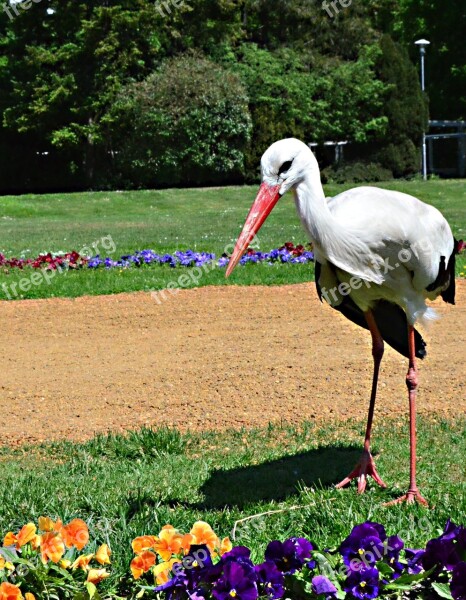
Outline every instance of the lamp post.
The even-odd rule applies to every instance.
[[[425,91],[425,63],[426,49],[430,44],[429,40],[423,39],[419,39],[415,43],[419,48],[420,52],[421,66],[421,87],[423,94]],[[422,168],[423,178],[426,182],[427,178],[427,155],[426,138],[426,134],[427,133],[423,132],[422,147]]]

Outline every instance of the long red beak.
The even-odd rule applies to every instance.
[[[226,272],[226,278],[230,275],[238,263],[251,242],[280,198],[279,190],[281,186],[279,185],[271,186],[264,182],[261,186],[248,215],[242,231],[237,241]]]

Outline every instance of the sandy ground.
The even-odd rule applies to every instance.
[[[184,291],[159,304],[146,293],[34,301],[0,302],[1,332],[0,444],[14,444],[64,438],[82,440],[98,432],[121,431],[146,425],[166,424],[192,430],[262,425],[268,422],[366,418],[371,375],[370,336],[318,301],[313,284],[278,287],[211,287]],[[466,282],[460,281],[457,307],[436,303],[442,317],[426,334],[429,356],[422,364],[419,413],[453,417],[466,413],[466,392],[464,354],[466,347]],[[405,384],[406,360],[390,349],[385,354],[376,418],[397,417],[405,422],[408,410]]]

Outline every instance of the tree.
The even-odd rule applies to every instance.
[[[110,118],[109,136],[113,136],[113,145],[115,152],[115,168],[120,178],[132,185],[144,186],[213,183],[242,180],[244,168],[244,150],[250,137],[251,125],[245,90],[238,77],[212,62],[198,55],[183,55],[165,61],[158,70],[143,81],[129,85],[120,92]]]
[[[299,53],[288,49],[280,49],[273,53],[259,48],[254,44],[245,44],[240,47],[236,60],[229,66],[239,73],[246,87],[249,98],[249,105],[253,121],[253,132],[251,144],[248,150],[246,164],[249,179],[256,177],[261,153],[273,142],[284,137],[297,137],[306,141],[322,142],[328,139],[351,140],[365,142],[385,131],[388,118],[378,115],[382,109],[385,85],[375,77],[374,68],[376,58],[379,51],[377,47],[363,48],[357,61],[322,60],[311,69]]]
[[[384,35],[380,42],[381,52],[376,67],[378,78],[387,85],[387,91],[383,109],[383,114],[388,120],[387,134],[378,138],[385,146],[379,154],[379,161],[392,171],[396,177],[410,175],[419,171],[420,161],[420,142],[422,134],[427,129],[428,119],[428,105],[426,97],[422,93],[416,69],[409,59],[407,51],[394,42],[389,35]]]

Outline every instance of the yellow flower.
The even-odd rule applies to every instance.
[[[138,579],[151,568],[155,565],[156,561],[156,556],[152,551],[146,550],[140,554],[135,557],[131,562],[130,567],[134,579]]]
[[[173,555],[179,554],[182,548],[183,536],[178,533],[171,525],[166,525],[161,530],[154,546],[155,550],[164,561],[169,561]]]
[[[26,592],[25,595],[25,600],[36,600],[34,595],[31,593],[30,592]]]
[[[90,569],[88,573],[87,580],[87,582],[90,582],[94,584],[97,584],[111,575],[105,570],[107,569]]]
[[[103,543],[98,549],[95,556],[96,559],[99,564],[103,565],[107,564],[111,564],[110,557],[112,553],[110,549],[107,544]]]
[[[154,547],[157,541],[157,539],[153,536],[145,535],[147,536],[142,536],[135,538],[132,542],[132,548],[135,554],[139,554]]]
[[[41,541],[41,559],[44,565],[47,563],[48,559],[55,563],[59,562],[63,556],[65,552],[65,545],[60,535],[56,532],[48,532],[43,535]]]
[[[219,545],[219,541],[217,537],[208,523],[201,521],[197,521],[193,526],[190,532],[195,538],[195,543],[199,545],[204,544],[212,551]]]
[[[175,558],[165,562],[159,564],[154,567],[153,571],[156,581],[157,585],[162,585],[169,580],[169,573],[171,572],[172,568],[175,563],[180,563],[181,561]]]
[[[43,531],[44,532],[49,532],[53,531],[55,527],[55,523],[49,517],[45,517],[41,516],[38,521],[39,526],[39,530]]]
[[[23,597],[19,587],[13,584],[7,582],[3,582],[0,586],[0,600],[21,600]]]
[[[231,551],[233,546],[232,547],[232,543],[228,537],[225,537],[221,542],[220,546],[220,550],[219,552],[221,556],[226,553]]]
[[[85,571],[86,571],[90,563],[94,556],[94,554],[89,554],[87,555],[82,555],[77,558],[71,566],[71,569],[76,570],[74,569],[80,568]]]
[[[71,561],[67,559],[62,559],[59,564],[63,569],[67,569],[70,567],[71,563]]]

